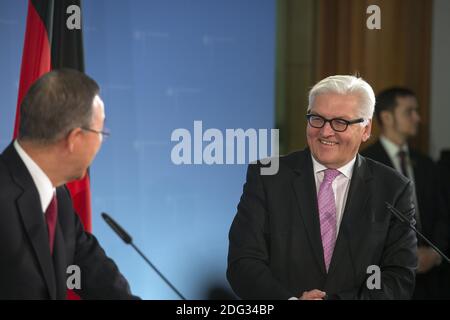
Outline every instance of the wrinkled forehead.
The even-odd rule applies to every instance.
[[[346,94],[328,93],[324,93],[316,96],[311,105],[309,111],[326,117],[339,118],[352,118],[359,117],[362,112],[362,100],[358,94]]]

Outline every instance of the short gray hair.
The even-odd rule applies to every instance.
[[[315,84],[309,93],[309,99],[308,112],[310,111],[313,105],[315,97],[322,94],[331,93],[340,94],[342,95],[355,94],[359,96],[361,100],[359,115],[365,119],[372,119],[374,113],[375,99],[375,95],[373,89],[366,81],[361,78],[349,75],[335,75],[326,78]]]
[[[31,86],[23,100],[20,109],[20,123],[18,136],[20,140],[24,140],[31,141],[43,144],[49,144],[57,141],[62,138],[75,128],[79,127],[88,126],[91,124],[93,113],[93,102],[95,97],[99,92],[99,86],[95,81],[83,73],[75,70],[67,69],[59,69],[47,73],[40,78]]]

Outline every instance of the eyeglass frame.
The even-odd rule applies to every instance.
[[[108,138],[111,134],[109,131],[103,130],[101,131],[85,127],[81,127],[81,129],[86,131],[95,133],[100,134],[101,134],[104,139]]]
[[[359,118],[352,120],[347,120],[340,118],[336,118],[328,119],[322,116],[316,114],[308,113],[307,115],[306,113],[306,118],[309,125],[314,128],[318,128],[319,129],[324,127],[327,122],[330,123],[330,127],[336,132],[345,132],[347,129],[349,125],[351,125],[364,122],[367,121],[363,118]],[[344,130],[336,130],[334,126],[333,127],[333,122],[334,120],[338,120],[344,122],[346,126]],[[324,121],[323,122],[322,126],[318,127],[311,124],[311,120],[309,120],[313,117],[317,117],[320,118]]]

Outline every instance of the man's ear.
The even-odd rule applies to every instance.
[[[76,129],[72,129],[67,135],[65,140],[66,148],[69,152],[69,153],[73,153],[75,149],[76,145],[80,143],[83,134],[83,130],[80,128],[74,128]]]
[[[364,126],[362,138],[362,142],[365,142],[370,138],[372,125],[372,119],[368,119],[370,120],[367,120],[367,124]]]
[[[391,111],[385,110],[380,112],[381,126],[386,126],[391,127],[393,123],[394,117],[393,113]]]

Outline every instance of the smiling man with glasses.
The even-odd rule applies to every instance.
[[[348,94],[343,94],[329,90],[325,86],[327,83],[321,85],[319,82],[317,89],[313,90],[310,95],[310,102],[307,117],[308,121],[307,132],[307,141],[313,155],[314,159],[331,169],[337,169],[349,163],[353,163],[361,143],[368,140],[371,130],[371,120],[373,112],[373,108],[367,108],[371,100],[367,99],[372,97],[365,92],[362,85],[360,93]]]
[[[336,75],[322,80],[311,89],[306,117],[308,121],[306,131],[308,148],[279,158],[279,172],[272,176],[259,175],[262,163],[252,164],[248,167],[247,179],[229,235],[229,248],[227,278],[237,295],[245,299],[300,299],[311,300],[334,299],[409,299],[413,292],[417,262],[417,239],[415,233],[390,214],[385,205],[385,201],[392,204],[414,222],[413,192],[410,181],[395,171],[358,154],[359,146],[370,137],[375,101],[375,95],[370,85],[361,78]],[[370,285],[371,276],[379,279],[379,285]],[[371,270],[378,270],[375,276]]]

